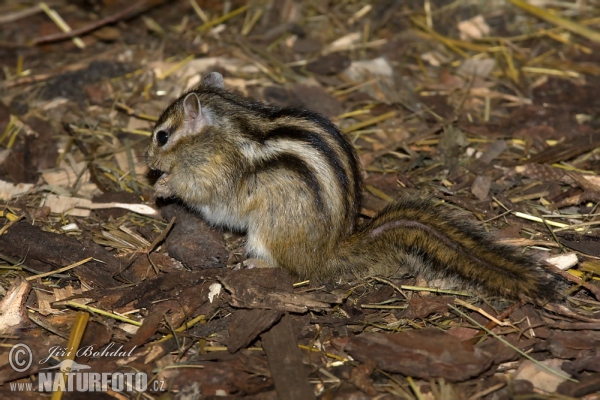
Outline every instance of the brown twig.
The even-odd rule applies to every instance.
[[[516,301],[509,307],[502,312],[496,319],[501,321],[506,318],[511,314],[518,308],[523,305],[523,301]],[[486,333],[485,329],[480,329],[470,340],[471,344],[475,345]],[[491,330],[498,325],[495,321],[491,320],[485,327],[486,329]]]
[[[173,226],[175,222],[175,217],[173,217],[170,221],[166,228],[162,231],[160,235],[155,239],[151,245],[147,247],[144,251],[148,254],[154,250],[158,245],[158,244],[164,240],[170,231]]]

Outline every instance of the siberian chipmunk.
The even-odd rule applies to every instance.
[[[518,249],[497,243],[479,224],[470,221],[447,206],[436,207],[432,199],[403,195],[362,226],[357,225],[362,185],[358,157],[353,146],[333,123],[317,113],[297,108],[278,108],[254,101],[225,90],[222,75],[214,72],[207,75],[200,86],[177,99],[163,113],[156,124],[147,153],[147,165],[163,173],[154,186],[158,197],[177,197],[212,224],[247,233],[247,252],[263,266],[284,268],[301,278],[324,280],[335,278],[347,272],[366,273],[392,273],[404,264],[413,274],[431,278],[442,278],[489,293],[515,298],[521,297],[544,298],[551,291],[548,276],[532,259],[521,254]]]

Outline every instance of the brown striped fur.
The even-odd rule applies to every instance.
[[[318,114],[302,109],[282,109],[261,104],[224,90],[222,76],[213,72],[205,78],[203,85],[183,95],[168,107],[157,122],[147,156],[147,163],[153,169],[164,172],[155,186],[158,196],[179,198],[213,224],[247,232],[247,251],[268,267],[282,267],[302,278],[330,280],[346,272],[363,273],[392,273],[404,264],[415,274],[444,278],[491,293],[514,297],[547,297],[548,280],[541,268],[515,248],[500,245],[478,225],[446,206],[436,206],[433,199],[402,196],[366,224],[357,228],[356,219],[360,205],[361,179],[355,150],[333,123]]]

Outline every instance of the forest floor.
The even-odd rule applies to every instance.
[[[0,3],[0,306],[0,398],[78,398],[100,378],[96,398],[195,398],[251,397],[259,399],[425,399],[600,398],[600,70],[600,8],[592,2],[508,1],[489,2],[381,1],[110,0],[30,2],[21,0]],[[494,297],[472,290],[436,289],[440,283],[404,273],[388,277],[342,277],[334,286],[302,282],[281,269],[244,269],[244,235],[207,226],[201,218],[175,202],[156,202],[144,157],[155,120],[170,103],[212,70],[222,73],[227,88],[272,105],[307,107],[332,119],[357,148],[366,180],[360,219],[367,220],[401,192],[433,195],[451,207],[464,209],[501,240],[536,258],[563,281],[558,299],[542,305]],[[58,27],[58,18],[66,21],[67,33]]]

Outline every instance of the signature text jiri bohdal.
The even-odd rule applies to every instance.
[[[94,345],[85,346],[81,347],[77,350],[75,355],[78,357],[92,357],[96,358],[105,357],[130,357],[137,346],[135,346],[128,351],[123,350],[123,345],[119,345],[119,347],[115,348],[116,344],[111,342],[104,348],[96,351]],[[62,358],[71,356],[71,351],[64,347],[58,346],[54,346],[49,349],[49,356],[39,362],[43,364],[53,357]]]

